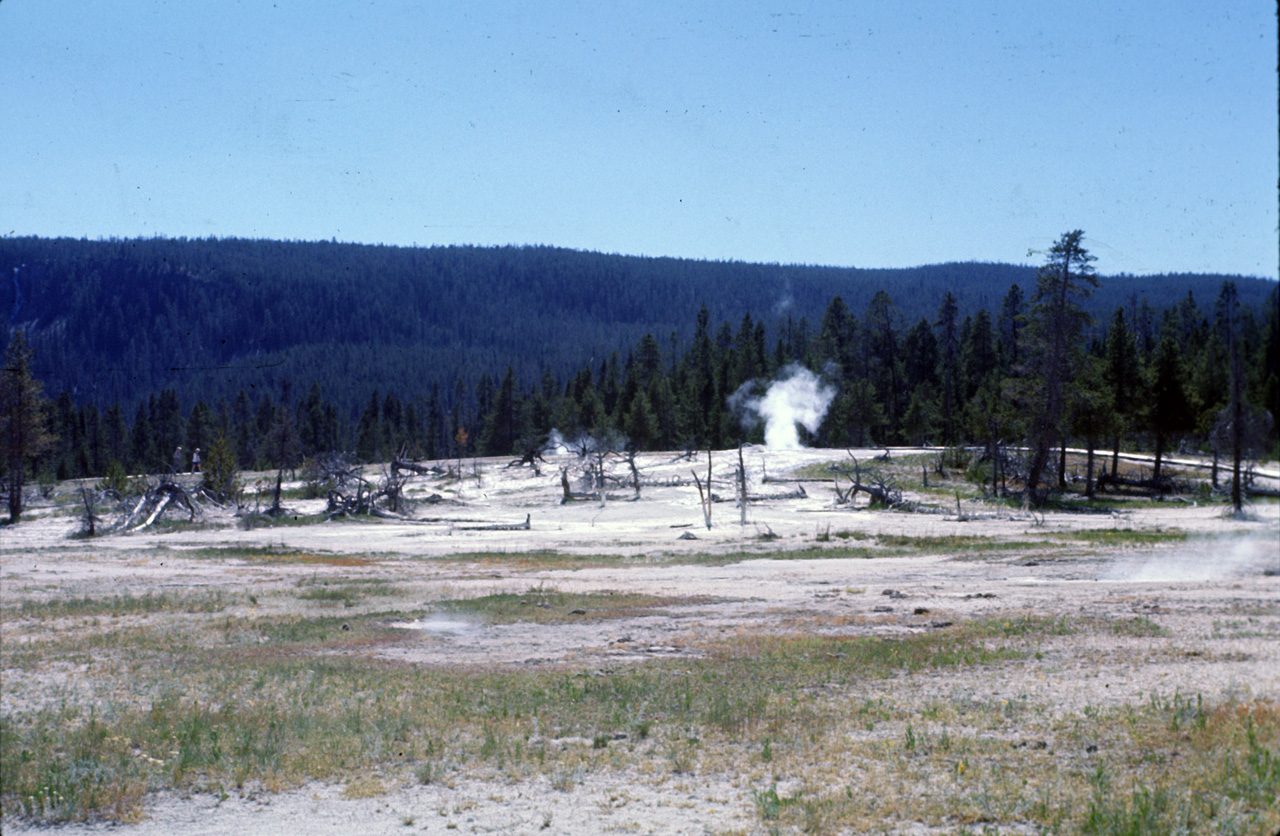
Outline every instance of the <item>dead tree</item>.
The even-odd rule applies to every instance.
[[[416,461],[398,456],[394,456],[390,465],[390,469],[393,475],[398,478],[401,471],[407,471],[414,474],[421,475],[442,475],[442,472],[438,466],[429,466],[421,464]]]
[[[377,486],[364,477],[357,468],[352,468],[328,491],[326,515],[330,520],[340,516],[374,516],[401,519],[412,510],[412,504],[404,495],[404,487],[408,478],[392,468],[385,469],[381,480]]]
[[[739,461],[737,471],[739,494],[740,520],[740,525],[745,526],[747,522],[747,507],[748,501],[746,471],[743,453],[743,446],[740,444],[738,448],[738,455]]]
[[[696,483],[700,498],[700,502],[706,527],[710,531],[712,515],[711,509],[714,498],[711,492],[712,472],[712,462],[711,451],[709,446],[707,460],[707,473],[705,491],[701,480],[696,471],[691,471]]]
[[[628,448],[626,459],[631,475],[635,494],[635,499],[639,500],[641,493],[641,475],[636,462],[636,450],[633,448]]]
[[[96,514],[96,502],[97,498],[95,493],[90,491],[86,488],[82,486],[81,491],[85,509],[84,516],[82,517],[83,533],[85,536],[92,537],[96,535],[96,523],[101,522],[101,518]]]
[[[864,473],[858,460],[849,452],[853,463],[852,468],[838,468],[835,480],[835,489],[837,496],[837,504],[847,504],[852,503],[858,492],[865,493],[870,497],[872,506],[894,509],[905,507],[901,490],[894,480],[875,470],[869,470]],[[840,491],[839,482],[841,475],[852,483],[846,491]]]
[[[188,520],[193,522],[198,512],[197,507],[183,486],[165,478],[156,485],[148,488],[142,495],[133,509],[116,527],[122,530],[141,530],[151,525],[170,507],[185,508],[188,514]],[[134,524],[145,515],[145,519],[140,523]]]

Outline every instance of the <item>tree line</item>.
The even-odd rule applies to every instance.
[[[701,307],[685,347],[644,334],[626,353],[616,351],[562,379],[548,364],[537,380],[522,381],[512,365],[500,378],[482,372],[472,383],[458,375],[449,389],[433,383],[424,397],[374,392],[358,412],[339,410],[316,381],[300,392],[286,379],[271,389],[184,405],[173,387],[160,389],[128,413],[118,404],[77,403],[65,389],[54,399],[43,398],[24,333],[14,330],[0,387],[0,419],[11,498],[15,479],[77,479],[122,469],[133,474],[191,468],[193,452],[218,447],[243,469],[294,467],[318,453],[347,450],[366,463],[398,456],[436,460],[461,456],[511,456],[544,447],[553,430],[569,440],[589,433],[634,449],[722,448],[763,440],[763,424],[732,409],[731,393],[761,394],[782,368],[796,363],[819,371],[838,393],[810,444],[823,447],[1027,443],[1030,454],[1025,480],[1036,489],[1065,479],[1065,468],[1051,456],[1070,444],[1112,452],[1111,476],[1121,447],[1137,445],[1157,451],[1155,479],[1160,478],[1160,460],[1175,443],[1225,453],[1233,427],[1246,444],[1276,452],[1275,415],[1280,414],[1280,300],[1274,287],[1261,315],[1240,303],[1234,282],[1224,282],[1209,307],[1189,294],[1158,313],[1145,304],[1116,307],[1101,330],[1092,326],[1084,301],[1099,283],[1078,229],[1053,244],[1032,288],[1012,284],[997,308],[961,316],[954,295],[946,293],[934,314],[907,324],[886,288],[876,292],[860,314],[835,295],[815,328],[804,319],[785,320],[771,344],[764,325],[750,316],[713,326],[707,306]]]
[[[713,331],[724,321],[736,328],[747,313],[765,326],[768,348],[803,319],[816,324],[837,294],[859,318],[878,291],[889,288],[902,321],[934,320],[944,291],[951,293],[961,319],[985,308],[994,313],[1012,283],[1029,290],[1037,280],[1034,266],[956,262],[896,270],[645,258],[542,247],[394,247],[315,242],[156,238],[101,241],[0,237],[0,309],[11,329],[23,329],[40,379],[53,399],[67,391],[75,404],[121,405],[127,423],[150,398],[172,388],[187,411],[198,401],[232,407],[242,387],[255,404],[267,393],[278,403],[282,378],[294,381],[293,398],[305,395],[314,381],[341,415],[358,418],[374,390],[423,409],[434,385],[450,406],[459,377],[475,400],[484,374],[499,384],[509,365],[527,392],[549,369],[564,385],[587,357],[594,375],[615,350],[624,359],[647,333],[656,336],[669,364],[691,346],[699,307],[706,306]],[[1118,306],[1140,315],[1141,300],[1173,294],[1211,302],[1226,276],[1188,275],[1108,278],[1083,305],[1101,323]],[[1243,306],[1260,309],[1272,282],[1239,277],[1238,288]]]
[[[954,295],[946,292],[935,312],[908,324],[887,289],[876,292],[861,312],[851,310],[840,295],[831,298],[817,326],[786,318],[771,341],[764,323],[749,315],[714,325],[704,304],[684,345],[645,334],[627,352],[614,351],[562,378],[547,364],[538,379],[525,381],[510,366],[501,377],[483,373],[408,399],[394,391],[374,392],[357,412],[339,409],[316,380],[303,389],[284,379],[267,391],[242,389],[232,397],[184,404],[174,388],[162,388],[128,413],[120,404],[76,403],[67,390],[47,401],[31,373],[31,352],[21,331],[15,330],[2,383],[6,472],[49,480],[101,476],[114,467],[135,474],[190,468],[192,451],[219,448],[244,469],[295,467],[311,456],[337,450],[353,452],[359,461],[520,455],[546,445],[553,430],[570,440],[587,433],[636,450],[718,448],[763,440],[763,425],[729,406],[733,392],[761,394],[782,368],[796,363],[821,373],[837,393],[819,430],[805,439],[816,446],[1026,444],[1030,456],[1023,479],[1034,488],[1051,489],[1067,475],[1058,455],[1069,444],[1112,452],[1133,444],[1157,451],[1157,463],[1177,443],[1226,455],[1232,426],[1248,445],[1276,452],[1275,414],[1280,414],[1280,300],[1274,287],[1261,313],[1240,303],[1235,283],[1227,280],[1207,307],[1188,294],[1160,312],[1137,302],[1115,308],[1101,327],[1093,326],[1084,302],[1099,284],[1078,230],[1055,241],[1032,287],[1011,286],[996,308],[962,315]]]

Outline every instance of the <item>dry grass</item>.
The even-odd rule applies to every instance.
[[[223,792],[284,789],[314,779],[345,782],[348,797],[379,795],[399,783],[448,782],[456,775],[547,776],[553,786],[569,792],[591,771],[630,771],[639,776],[733,774],[754,793],[752,803],[762,827],[835,834],[913,820],[957,831],[1015,824],[1061,833],[1247,832],[1276,818],[1280,778],[1280,708],[1269,702],[1204,704],[1178,695],[1136,707],[1061,715],[1022,699],[982,703],[935,687],[948,671],[1026,665],[1044,640],[1078,631],[1113,631],[1139,637],[1152,634],[1142,622],[1069,621],[1030,616],[959,623],[948,629],[887,638],[741,633],[702,647],[700,658],[660,661],[612,670],[460,670],[413,667],[375,661],[360,650],[398,637],[385,623],[398,613],[368,613],[353,618],[208,616],[222,625],[217,637],[137,626],[102,639],[122,661],[112,670],[118,697],[9,713],[0,719],[5,810],[48,821],[135,818],[147,791],[165,787]],[[672,600],[630,595],[577,596],[536,590],[446,603],[493,619],[566,618],[566,610],[592,607],[594,617],[615,617],[672,604]],[[44,643],[44,661],[82,651],[77,643]]]

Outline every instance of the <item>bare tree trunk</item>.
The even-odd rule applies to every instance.
[[[1233,466],[1231,496],[1234,514],[1241,514],[1243,501],[1241,481],[1241,463],[1243,456],[1244,417],[1243,412],[1243,375],[1240,362],[1238,342],[1236,331],[1236,296],[1234,284],[1231,284],[1228,308],[1228,327],[1231,380],[1231,398],[1232,430],[1231,434]]]
[[[1095,441],[1091,435],[1087,440],[1088,449],[1087,464],[1086,487],[1085,493],[1088,498],[1092,499],[1094,496],[1094,481],[1093,477],[1094,471],[1095,447]]]
[[[746,471],[744,461],[742,445],[740,444],[738,449],[739,459],[738,475],[739,481],[740,526],[745,526],[747,523],[747,490]]]
[[[627,460],[632,475],[635,494],[635,498],[639,500],[641,493],[640,474],[636,462],[636,453],[634,449],[629,451]]]

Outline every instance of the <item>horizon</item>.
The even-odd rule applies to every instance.
[[[0,234],[80,238],[225,238],[396,246],[548,246],[586,252],[722,262],[891,269],[960,262],[1014,264],[1079,228],[1103,275],[1211,274],[1280,279],[1280,130],[1276,8],[1258,3],[1227,9],[1190,4],[1173,14],[1150,0],[1122,8],[1099,2],[1069,7],[990,0],[958,8],[833,3],[590,7],[484,1],[425,5],[366,2],[248,4],[230,16],[213,3],[168,4],[158,0],[0,3],[0,75],[7,87],[0,155],[16,162],[0,201]]]
[[[721,264],[741,264],[766,267],[864,271],[908,271],[958,264],[976,264],[1036,270],[1045,265],[1040,263],[975,259],[952,259],[900,266],[851,265],[791,262],[748,261],[740,259],[719,259],[604,251],[569,247],[552,244],[479,244],[462,242],[433,244],[397,244],[329,239],[250,238],[232,235],[224,236],[170,236],[157,234],[144,236],[46,236],[38,235],[6,236],[12,238],[34,238],[40,240],[68,240],[93,243],[127,243],[131,241],[192,241],[209,242],[234,241],[251,243],[316,244],[361,247],[383,247],[395,249],[552,249],[581,254],[623,258],[682,261]],[[1098,278],[1148,278],[1154,276],[1220,276],[1280,283],[1280,279],[1258,275],[1225,273],[1218,271],[1171,270],[1158,273],[1109,273],[1095,271]]]

